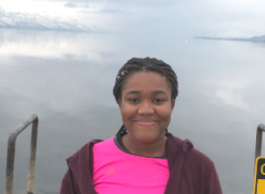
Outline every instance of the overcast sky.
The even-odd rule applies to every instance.
[[[28,0],[11,0],[0,2],[0,27],[24,28],[31,28],[61,30],[77,30],[105,32],[120,32],[151,33],[172,34],[183,36],[206,36],[239,37],[247,37],[265,34],[265,0],[259,0],[175,0],[151,0],[128,0],[124,1],[120,0],[83,0],[61,1],[52,0],[48,1]]]

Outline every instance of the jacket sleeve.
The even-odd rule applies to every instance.
[[[212,164],[212,165],[207,174],[205,185],[205,194],[222,194],[222,191],[219,179],[217,173],[217,172],[213,163]]]
[[[61,186],[60,194],[79,194],[80,192],[78,191],[78,187],[76,182],[73,177],[71,172],[70,169],[68,169],[63,178]]]

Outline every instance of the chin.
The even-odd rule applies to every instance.
[[[135,136],[135,137],[138,142],[147,143],[151,143],[156,141],[160,139],[159,137],[161,137],[157,134],[144,133],[140,133]]]

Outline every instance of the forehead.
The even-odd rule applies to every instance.
[[[171,90],[170,86],[166,77],[156,72],[149,71],[145,72],[146,71],[142,71],[140,72],[136,72],[131,75],[129,75],[125,82],[123,86],[123,91],[136,90],[142,90],[146,91],[151,90],[153,91],[158,90],[162,90],[166,92],[170,92]]]

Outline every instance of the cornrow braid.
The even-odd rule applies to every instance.
[[[151,71],[156,72],[166,77],[167,81],[170,83],[171,89],[171,98],[175,100],[178,94],[178,84],[177,77],[171,66],[162,61],[155,58],[150,58],[148,57],[143,59],[141,58],[133,58],[127,61],[127,63],[123,65],[121,69],[119,70],[113,90],[113,93],[116,100],[118,102],[119,98],[120,100],[122,96],[122,88],[127,77],[128,79],[129,75],[131,75],[136,72],[143,71]]]

